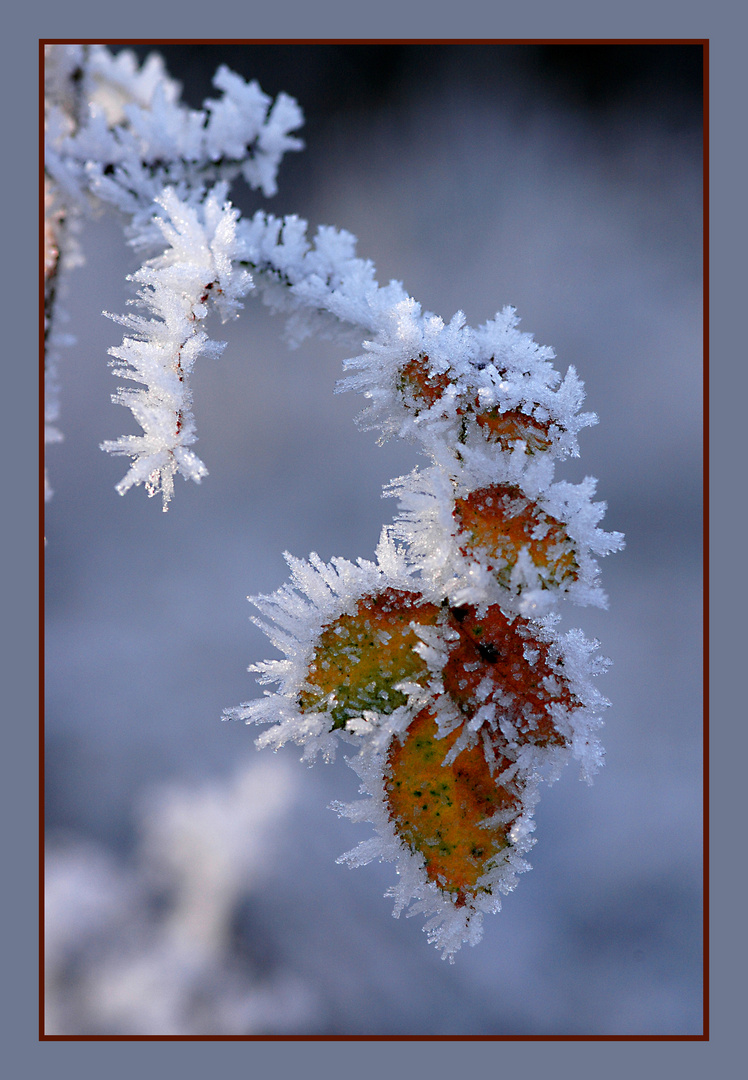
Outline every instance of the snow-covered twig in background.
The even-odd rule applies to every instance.
[[[274,831],[294,806],[296,792],[288,764],[274,762],[246,767],[229,778],[200,785],[167,783],[146,791],[139,816],[139,842],[130,865],[114,860],[98,844],[66,841],[49,847],[46,859],[45,964],[45,1034],[54,1036],[89,1030],[110,1036],[157,1037],[288,1034],[315,1021],[320,1003],[310,982],[299,975],[266,973],[235,954],[232,929],[243,904],[256,893],[268,868],[268,848],[275,842]]]

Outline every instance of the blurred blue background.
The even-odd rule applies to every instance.
[[[701,47],[688,45],[451,45],[203,45],[158,47],[191,106],[201,105],[219,62],[299,99],[307,148],[281,164],[278,193],[267,208],[352,231],[383,282],[397,277],[422,305],[448,319],[460,308],[474,326],[511,303],[538,342],[555,347],[559,370],[575,364],[601,424],[581,434],[582,457],[558,472],[570,480],[593,474],[609,507],[604,526],[626,532],[627,549],[602,564],[611,610],[564,609],[564,627],[580,626],[615,663],[599,686],[612,701],[603,733],[608,763],[589,789],[570,768],[539,802],[533,868],[485,926],[484,940],[448,966],[426,942],[419,918],[394,920],[383,893],[395,877],[389,863],[350,871],[334,859],[369,834],[326,809],[330,800],[356,798],[357,779],[344,760],[306,770],[296,749],[257,754],[254,729],[220,722],[221,710],[260,693],[246,667],[274,651],[250,621],[246,595],[272,591],[288,577],[281,552],[369,558],[395,504],[380,501],[381,486],[417,463],[414,446],[376,443],[352,422],[364,402],[332,391],[350,349],[325,341],[287,350],[282,324],[250,296],[238,323],[208,328],[228,345],[219,361],[201,361],[193,378],[199,453],[211,472],[200,487],[179,483],[167,515],[139,489],[120,499],[113,490],[126,464],[99,451],[99,442],[135,430],[129,413],[109,402],[116,385],[105,360],[122,333],[100,311],[124,312],[133,260],[114,221],[93,221],[81,237],[88,263],[72,273],[63,303],[78,343],[61,358],[61,427],[66,440],[48,454],[53,497],[46,514],[46,789],[48,872],[48,1034],[409,1036],[699,1035],[702,1021],[702,146]],[[233,199],[248,214],[263,202],[237,183]]]

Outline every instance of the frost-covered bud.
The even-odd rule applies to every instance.
[[[541,420],[517,408],[509,408],[501,404],[486,406],[472,384],[482,368],[476,367],[473,380],[459,379],[450,366],[436,365],[427,354],[422,353],[406,361],[399,372],[396,383],[403,404],[407,410],[419,415],[443,399],[448,387],[452,387],[455,415],[463,418],[463,424],[476,423],[487,442],[495,444],[501,452],[511,452],[518,440],[524,443],[525,453],[529,455],[550,449],[564,431],[563,425],[551,419],[546,409],[545,419]],[[498,379],[507,374],[499,371]]]
[[[367,711],[388,715],[408,701],[407,694],[399,687],[404,681],[425,686],[429,679],[429,670],[425,661],[413,648],[421,643],[416,632],[419,626],[434,626],[440,614],[440,607],[425,601],[416,593],[388,588],[377,594],[362,596],[352,614],[344,613],[322,629],[310,661],[305,685],[299,696],[300,712],[328,712],[333,729],[344,728],[349,720],[360,717]]]
[[[496,865],[496,855],[510,845],[510,831],[522,808],[517,780],[500,783],[497,776],[512,763],[498,758],[490,770],[481,744],[462,750],[454,761],[445,765],[445,756],[456,740],[457,732],[440,739],[432,709],[426,708],[421,711],[409,726],[402,740],[394,739],[388,752],[384,783],[385,797],[390,819],[402,843],[424,859],[426,876],[460,908],[480,893],[491,892],[490,885],[481,884],[481,878]]]
[[[563,525],[526,497],[518,487],[494,485],[470,492],[467,496],[455,500],[453,514],[458,526],[456,537],[460,551],[465,556],[484,560],[488,571],[493,573],[499,583],[507,588],[512,588],[514,570],[522,555],[531,565],[531,571],[540,588],[563,588],[578,579],[579,569],[576,548]]]

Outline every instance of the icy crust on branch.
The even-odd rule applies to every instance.
[[[112,400],[131,409],[144,434],[128,435],[101,444],[109,453],[131,457],[134,463],[116,488],[121,495],[136,484],[145,484],[149,496],[161,491],[165,511],[173,494],[174,476],[178,473],[198,483],[208,470],[190,447],[196,440],[189,376],[198,356],[217,357],[224,344],[210,341],[202,325],[211,307],[217,309],[223,321],[236,315],[242,306],[240,299],[253,286],[250,274],[237,266],[241,250],[236,233],[238,212],[225,200],[226,186],[221,183],[196,207],[180,200],[173,189],[167,189],[157,200],[165,215],[154,218],[167,245],[162,255],[150,260],[130,279],[139,286],[136,302],[152,316],[105,314],[131,331],[120,346],[108,350],[115,359],[111,364],[116,375],[143,385],[144,389],[119,388]]]
[[[126,50],[114,56],[102,45],[53,47],[48,62],[51,69],[48,85],[61,99],[67,92],[64,79],[77,70],[87,110],[73,129],[62,103],[50,111],[50,138],[45,167],[70,198],[77,202],[89,198],[111,205],[131,217],[133,230],[141,244],[159,238],[148,225],[151,204],[168,184],[176,187],[182,194],[242,175],[248,184],[268,196],[275,194],[277,169],[286,151],[302,149],[303,142],[290,133],[303,124],[303,115],[296,101],[281,93],[273,103],[254,80],[249,83],[222,65],[212,81],[223,96],[205,101],[203,110],[193,110],[180,103],[181,85],[168,77],[160,56],[152,53],[140,68],[134,55]]]
[[[287,337],[293,346],[314,334],[330,335],[356,331],[356,340],[360,342],[360,330],[374,335],[386,324],[397,305],[409,300],[401,283],[393,280],[386,286],[378,286],[373,262],[356,257],[356,238],[349,232],[321,225],[312,240],[308,239],[306,221],[293,214],[280,219],[259,210],[250,221],[242,221],[240,228],[251,270],[264,303],[274,311],[287,314]]]
[[[307,222],[293,215],[280,219],[259,211],[250,222],[241,221],[240,231],[256,283],[265,303],[276,311],[288,313],[288,335],[294,344],[321,330],[355,328],[371,335],[363,344],[364,353],[343,362],[346,369],[356,371],[339,382],[338,391],[356,390],[372,401],[360,418],[362,426],[379,429],[385,438],[394,434],[420,442],[428,454],[445,445],[459,446],[460,461],[493,460],[492,450],[515,450],[520,442],[526,455],[548,450],[551,458],[578,456],[577,433],[598,420],[593,413],[579,413],[584,399],[583,385],[572,366],[563,378],[552,365],[553,349],[537,345],[530,334],[519,332],[516,311],[509,306],[477,330],[466,325],[463,313],[458,311],[448,324],[433,313],[423,311],[398,280],[379,286],[372,261],[355,256],[355,236],[329,227],[320,227],[311,243],[307,236]]]
[[[237,213],[224,206],[224,224],[219,227],[212,208],[225,202],[229,183],[240,176],[268,197],[277,191],[276,175],[284,153],[304,146],[292,132],[304,122],[300,108],[290,96],[281,93],[274,101],[259,88],[221,65],[213,81],[222,96],[205,102],[202,110],[193,110],[180,103],[181,85],[168,77],[162,58],[152,53],[140,67],[134,54],[126,50],[114,56],[103,44],[45,46],[45,188],[50,197],[46,220],[55,255],[67,268],[74,264],[70,228],[84,214],[110,208],[124,215],[129,244],[152,256],[168,242],[172,248],[144,265],[131,279],[139,285],[138,300],[156,317],[148,322],[133,317],[118,320],[134,332],[114,354],[126,363],[114,371],[145,385],[144,391],[120,391],[115,400],[131,407],[145,434],[108,441],[104,448],[136,459],[118,491],[144,482],[150,494],[160,489],[166,506],[172,493],[175,472],[198,481],[207,470],[188,446],[196,440],[186,376],[197,355],[215,355],[219,347],[208,342],[201,327],[208,298],[202,293],[215,287],[222,318],[235,313],[251,279],[239,264],[242,253],[236,243]],[[59,337],[50,340],[47,399],[56,412],[55,359]],[[53,307],[56,273],[45,273],[45,300]],[[58,218],[66,220],[63,248]],[[52,440],[60,434],[50,428]]]

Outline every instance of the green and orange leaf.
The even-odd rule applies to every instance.
[[[408,728],[402,741],[394,738],[389,751],[385,776],[385,795],[391,820],[402,843],[424,858],[426,876],[452,899],[456,907],[463,906],[479,892],[490,891],[490,887],[479,885],[480,879],[495,866],[498,854],[510,844],[509,834],[513,822],[521,811],[521,802],[515,786],[499,784],[490,770],[481,745],[463,749],[452,763],[444,765],[445,757],[457,738],[458,731],[440,739],[432,710],[423,709]],[[497,762],[497,772],[511,764],[507,759]]]
[[[414,648],[419,642],[415,626],[435,626],[441,608],[424,601],[417,593],[389,588],[375,595],[364,596],[358,602],[353,614],[344,614],[322,629],[309,665],[306,684],[298,699],[301,712],[329,711],[333,729],[344,728],[349,720],[368,710],[387,715],[407,702],[407,695],[396,687],[407,680],[425,686],[429,678],[429,668]]]

